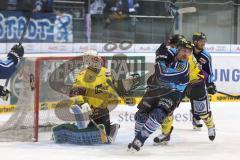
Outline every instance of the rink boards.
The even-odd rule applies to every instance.
[[[240,54],[226,53],[213,53],[212,55],[212,59],[214,78],[215,83],[217,87],[217,90],[231,94],[236,95],[240,95],[240,82],[239,84],[240,76],[240,66],[239,62]],[[144,68],[141,66],[148,65],[146,64],[154,65],[154,57],[152,53],[141,53],[137,54],[123,53],[124,54],[128,57],[129,61],[128,63],[132,62],[137,63],[138,66],[135,66],[135,68]],[[209,95],[211,102],[240,102],[240,99],[238,99],[219,94],[214,94],[216,95]],[[10,113],[11,112],[15,109],[15,105],[9,105],[9,102],[4,102],[0,99],[0,114]],[[106,59],[106,63],[105,63],[108,68],[111,69],[111,65],[112,63],[111,57],[116,53],[100,53],[101,56],[105,59]],[[53,109],[57,102],[51,101],[47,102],[45,102],[41,105],[43,110],[47,108],[48,109]],[[141,97],[132,97],[134,98],[130,98],[130,104],[136,105],[141,99]],[[121,99],[119,99],[119,104],[124,106],[125,102],[125,101]],[[130,72],[131,65],[127,64],[125,65],[129,67],[124,67],[130,70],[125,72]],[[189,100],[186,98],[182,100],[185,102]],[[143,72],[148,72],[144,70]]]

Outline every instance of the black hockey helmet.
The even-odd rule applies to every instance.
[[[186,38],[182,35],[178,34],[175,34],[171,36],[168,41],[169,44],[177,44],[178,42],[181,38]]]
[[[190,41],[185,38],[181,38],[181,40],[180,38],[177,44],[177,50],[181,49],[182,48],[186,48],[192,50],[193,50],[193,44],[190,42],[192,41]]]
[[[206,35],[202,32],[194,32],[192,37],[192,41],[197,41],[201,39],[207,40],[207,39]]]

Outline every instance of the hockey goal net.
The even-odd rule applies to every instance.
[[[51,131],[52,126],[63,123],[75,121],[74,115],[69,111],[69,107],[67,101],[69,99],[68,94],[72,84],[78,72],[84,68],[82,57],[51,57],[31,58],[27,58],[22,61],[16,73],[11,77],[11,100],[17,99],[14,111],[8,115],[4,115],[6,118],[4,122],[0,126],[0,141],[38,141],[39,133],[43,131]]]

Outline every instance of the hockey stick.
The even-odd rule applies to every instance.
[[[216,91],[217,93],[228,96],[229,97],[230,97],[238,99],[240,98],[240,95],[233,95],[220,91]]]
[[[28,27],[29,25],[30,20],[33,14],[33,9],[30,14],[28,14],[30,15],[26,17],[26,23],[24,27],[23,32],[21,35],[20,39],[18,43],[19,46],[21,46],[25,35]],[[3,87],[4,91],[5,90],[6,92],[7,88],[10,78],[8,78],[5,82],[4,86]],[[6,101],[7,101],[9,96],[8,94],[10,93],[10,92],[5,96],[1,98]]]
[[[30,15],[26,17],[26,24],[25,24],[23,32],[18,43],[19,45],[20,46],[21,46],[25,35],[30,22],[30,20],[33,14],[33,11],[30,12],[32,13],[28,14]]]

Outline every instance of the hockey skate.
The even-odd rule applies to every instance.
[[[133,153],[140,150],[140,149],[143,145],[141,141],[135,138],[132,143],[129,143],[128,146],[128,151],[132,152]]]
[[[213,141],[215,139],[216,135],[215,126],[213,127],[208,129],[208,135],[210,140]]]
[[[202,130],[200,129],[204,126],[200,123],[200,120],[198,120],[195,118],[194,117],[192,123],[193,126],[193,130],[200,131]]]
[[[114,124],[110,126],[110,133],[108,137],[109,141],[109,143],[114,143],[116,138],[117,132],[118,134],[118,128],[119,130],[120,126],[119,124]]]
[[[167,134],[160,134],[159,136],[155,137],[153,141],[157,144],[160,144],[167,145],[170,140],[172,131],[173,130],[173,126],[172,125],[170,132]]]

